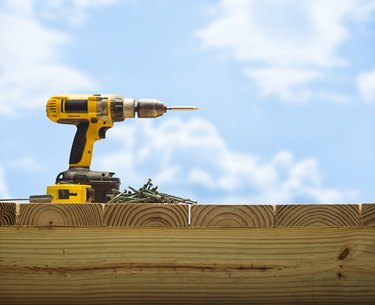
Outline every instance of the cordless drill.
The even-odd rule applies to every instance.
[[[137,112],[138,118],[155,118],[161,116],[169,110],[195,110],[199,108],[188,106],[178,106],[168,107],[160,101],[155,99],[141,99],[137,100],[113,94],[71,94],[54,96],[49,99],[46,107],[47,115],[52,121],[63,124],[71,124],[77,127],[71,150],[68,170],[59,173],[56,179],[56,184],[47,187],[47,194],[52,195],[54,203],[65,203],[104,202],[108,201],[107,194],[112,192],[112,189],[119,189],[120,183],[120,179],[114,176],[114,172],[91,171],[90,167],[93,151],[93,146],[95,141],[105,138],[106,132],[117,122],[123,121],[128,118],[134,118]]]

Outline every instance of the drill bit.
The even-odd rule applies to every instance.
[[[200,110],[199,109],[199,108],[192,106],[168,106],[167,109],[168,110],[186,111]]]

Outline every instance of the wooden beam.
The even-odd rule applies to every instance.
[[[178,204],[110,204],[105,205],[104,216],[104,226],[115,227],[121,226],[126,227],[188,227],[188,205]]]
[[[188,205],[180,204],[110,204],[106,205],[100,204],[19,204],[19,224],[23,226],[114,226],[137,227],[155,226],[168,227],[187,227],[189,223],[194,227],[320,227],[353,227],[362,225],[369,226],[375,225],[375,213],[373,204],[338,204],[334,205],[324,204],[292,205],[192,205],[190,214]]]
[[[0,227],[0,304],[192,304],[375,304],[375,227],[316,228],[312,227],[295,228],[173,228],[73,227]]]
[[[0,202],[0,226],[9,226],[16,225],[16,204],[11,202]]]
[[[20,211],[19,224],[22,226],[71,226],[75,227],[84,226],[102,226],[103,220],[103,204],[54,204],[49,203],[45,204],[20,204]]]

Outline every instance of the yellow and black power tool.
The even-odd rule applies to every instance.
[[[195,110],[199,108],[188,106],[180,106],[168,107],[161,101],[154,99],[141,99],[137,100],[113,94],[70,94],[68,95],[57,95],[50,98],[47,103],[46,109],[47,115],[52,121],[63,124],[71,124],[77,127],[71,150],[68,170],[58,174],[55,185],[51,185],[47,187],[47,195],[52,196],[52,202],[57,203],[73,203],[100,202],[104,203],[108,201],[107,194],[112,192],[112,189],[119,189],[120,183],[120,179],[114,176],[114,172],[96,171],[91,171],[90,166],[93,153],[93,146],[95,141],[105,138],[106,132],[116,122],[123,121],[128,118],[134,118],[137,112],[138,118],[155,118],[163,115],[168,110]]]

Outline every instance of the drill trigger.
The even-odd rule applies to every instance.
[[[99,130],[99,135],[100,139],[105,139],[106,133],[109,128],[110,130],[110,127],[101,127]]]

